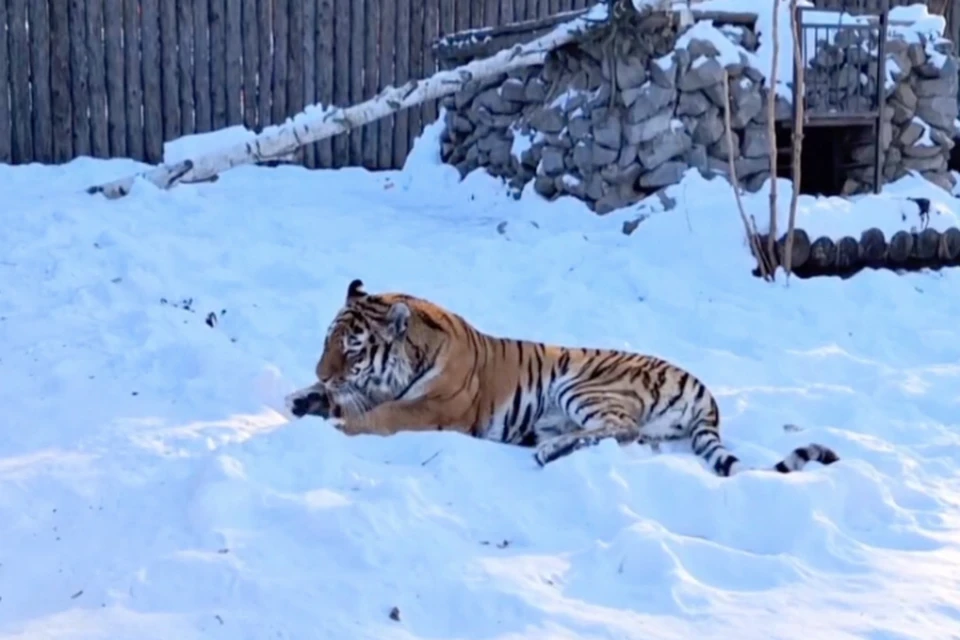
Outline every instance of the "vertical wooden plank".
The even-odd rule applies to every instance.
[[[140,9],[139,0],[125,0],[123,13],[126,95],[126,110],[127,152],[130,157],[145,162],[144,143],[144,135],[142,115],[143,103],[143,90],[140,60],[141,46],[140,21]]]
[[[334,75],[333,54],[334,5],[332,0],[319,0],[316,31],[316,60],[318,101],[328,108],[333,102],[333,79]],[[319,168],[329,168],[333,166],[333,144],[331,139],[327,138],[317,143],[317,159]]]
[[[378,44],[379,34],[377,28],[369,28],[371,26],[380,24],[381,16],[381,0],[366,0],[366,15],[368,28],[365,30],[365,54],[363,95],[365,99],[371,98],[379,92],[379,73]],[[363,150],[362,165],[370,169],[376,169],[379,165],[378,151],[380,134],[380,123],[372,123],[364,127],[363,138]]]
[[[27,0],[11,0],[9,13],[10,17],[9,52],[11,59],[19,52],[30,50],[29,61],[20,53],[18,62],[11,61],[11,93],[15,162],[23,163],[35,161],[46,163],[53,161],[50,79],[50,49],[51,43],[46,2],[42,0],[31,0],[28,11]],[[28,19],[30,24],[30,34],[25,30]]]
[[[500,0],[500,24],[507,24],[515,21],[515,16],[514,5],[518,0]]]
[[[194,19],[192,0],[176,0],[177,8],[178,32],[178,55],[181,133],[185,135],[195,133],[194,114],[195,107],[193,82],[194,76],[193,48],[194,44]],[[169,3],[173,0],[163,0]]]
[[[242,124],[243,86],[242,51],[242,26],[241,5],[238,0],[227,0],[225,11],[226,75],[226,108],[227,126]]]
[[[334,91],[333,100],[335,105],[341,107],[348,106],[350,101],[350,40],[351,36],[350,7],[352,0],[335,0],[334,59]],[[350,151],[349,142],[350,134],[341,134],[333,137],[333,167],[341,167],[349,165],[350,161],[349,157]]]
[[[161,79],[163,126],[163,135],[164,141],[169,141],[177,138],[182,135],[180,113],[180,102],[178,77],[177,34],[177,9],[175,1],[167,0],[159,0],[160,14],[161,68]]]
[[[395,79],[396,13],[396,5],[395,0],[384,0],[381,4],[381,15],[379,29],[379,85],[381,89],[391,85],[396,85]],[[378,132],[379,144],[377,169],[389,169],[393,164],[393,132],[396,125],[396,115],[380,119],[378,126]]]
[[[251,130],[255,130],[258,122],[257,112],[258,96],[258,75],[260,67],[259,35],[258,22],[258,0],[243,0],[242,9],[243,93],[243,122],[245,127]]]
[[[397,17],[396,24],[395,71],[395,84],[399,85],[411,79],[410,68],[410,40],[411,30],[410,26],[411,8],[411,2],[419,2],[423,0],[396,0]],[[401,168],[409,150],[408,142],[410,119],[410,109],[399,111],[395,116],[396,120],[394,128],[393,145],[393,160],[391,168]]]
[[[141,62],[143,82],[143,108],[144,154],[148,163],[155,164],[163,162],[164,123],[163,105],[163,96],[161,88],[161,44],[159,3],[170,0],[140,0],[141,8]]]
[[[456,4],[455,0],[440,0],[440,35],[445,36],[455,32],[456,28],[455,22],[456,14]]]
[[[475,28],[487,26],[486,19],[486,5],[493,0],[470,0],[470,6],[471,15],[470,20],[470,27]]]
[[[500,24],[500,0],[485,0],[483,26],[496,26]]]
[[[103,33],[104,21],[102,0],[87,0],[86,25],[85,33],[89,59],[89,77],[88,84],[90,95],[90,112],[91,152],[94,157],[104,158],[109,156],[109,144],[107,118],[107,92]]]
[[[461,31],[470,28],[471,24],[471,14],[472,12],[471,5],[482,0],[453,0],[455,5],[455,31]]]
[[[9,100],[9,87],[11,83],[10,67],[8,56],[7,28],[9,19],[6,0],[0,2],[0,163],[8,164],[12,163],[11,118],[11,112]]]
[[[107,96],[108,108],[108,133],[110,157],[127,157],[125,102],[124,54],[122,36],[123,0],[104,0],[105,47]]]
[[[209,0],[210,17],[207,22],[210,33],[210,95],[211,101],[210,128],[214,130],[221,129],[227,125],[227,30],[226,19],[224,15],[227,0]]]
[[[274,36],[272,101],[272,124],[280,124],[285,120],[287,113],[287,54],[289,11],[289,0],[274,0]]]
[[[273,72],[272,42],[273,34],[273,0],[257,0],[258,32],[258,58],[259,62],[258,79],[258,86],[257,131],[269,125],[272,119],[272,94]]]
[[[291,0],[288,5],[288,34],[287,57],[287,111],[286,116],[291,116],[301,111],[304,105],[303,98],[303,6],[304,0]]]
[[[209,10],[208,27],[210,34],[210,76],[211,98],[211,131],[225,128],[227,120],[226,93],[227,56],[226,47],[225,6],[227,0],[209,0],[208,5]]]
[[[70,90],[70,38],[68,4],[63,0],[49,4],[50,32],[50,80],[52,112],[53,162],[60,163],[69,161],[73,155],[71,99]]]
[[[207,0],[193,0],[194,18],[194,95],[195,129],[197,133],[210,132],[212,125],[211,90],[210,75],[211,67],[209,19],[209,8]]]
[[[424,57],[424,40],[425,0],[411,0],[409,79],[422,79],[424,75],[423,65]],[[408,154],[417,136],[421,133],[423,123],[422,117],[423,109],[423,104],[409,109],[408,123]]]
[[[440,29],[440,0],[426,0],[425,13],[423,51],[423,66],[422,77],[429,77],[437,71],[437,63],[434,55],[433,46],[439,37]],[[422,120],[424,126],[434,121],[437,116],[438,100],[431,100],[423,105]]]
[[[68,15],[69,49],[69,70],[72,120],[71,125],[73,150],[71,157],[90,156],[90,118],[89,109],[90,97],[88,85],[89,74],[88,53],[86,45],[86,4],[84,0],[70,0],[67,7]]]
[[[304,2],[303,29],[303,49],[302,53],[303,67],[303,81],[304,93],[303,100],[305,105],[311,105],[317,103],[316,80],[316,16],[317,2],[313,0]],[[304,165],[311,169],[316,168],[316,144],[308,144],[304,150]]]
[[[350,23],[351,30],[350,41],[350,66],[349,75],[350,83],[348,104],[353,105],[363,101],[364,79],[364,67],[365,45],[364,32],[369,28],[365,18],[365,0],[352,0],[351,4]],[[350,166],[359,166],[363,164],[363,139],[367,126],[352,130],[349,135],[350,161]]]

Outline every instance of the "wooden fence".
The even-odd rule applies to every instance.
[[[0,163],[62,163],[78,156],[127,157],[152,163],[162,162],[164,140],[240,124],[254,130],[281,122],[313,102],[346,106],[374,96],[383,87],[430,75],[437,66],[430,46],[438,36],[474,27],[492,26],[587,6],[594,0],[0,0]],[[301,160],[308,167],[364,166],[373,169],[400,167],[421,128],[437,117],[435,101],[305,148]]]

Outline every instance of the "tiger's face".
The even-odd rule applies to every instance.
[[[352,288],[348,294],[347,303],[328,328],[322,355],[316,366],[317,378],[330,395],[331,399],[349,412],[368,411],[378,404],[395,398],[401,393],[412,376],[404,343],[410,314],[409,307],[401,302],[391,304],[385,303]]]

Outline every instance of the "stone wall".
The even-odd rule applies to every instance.
[[[441,101],[446,110],[441,157],[465,174],[481,167],[493,175],[502,177],[518,190],[533,180],[535,190],[548,199],[567,194],[583,200],[600,214],[632,203],[665,186],[677,183],[691,166],[708,176],[728,173],[728,157],[732,153],[740,185],[755,192],[769,176],[769,146],[766,129],[764,73],[750,65],[759,40],[751,27],[700,23],[680,34],[674,23],[660,15],[632,16],[633,24],[617,29],[616,38],[604,33],[550,53],[545,63],[474,83]],[[889,41],[890,83],[883,135],[886,178],[900,177],[911,167],[939,184],[952,180],[945,166],[953,143],[950,129],[957,112],[956,61],[947,50],[951,43],[910,45]],[[725,133],[723,75],[729,73],[733,149],[729,148]],[[854,168],[845,187],[849,193],[870,188],[868,169]],[[849,146],[857,159],[873,153],[870,137]],[[792,118],[789,102],[777,97],[776,119]],[[833,57],[830,70],[853,64],[853,53],[849,59]]]

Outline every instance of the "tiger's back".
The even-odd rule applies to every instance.
[[[478,330],[464,318],[429,301],[404,294],[368,295],[357,280],[349,286],[345,306],[331,324],[317,370],[319,383],[305,391],[327,393],[331,403],[325,413],[341,417],[343,432],[388,434],[409,430],[450,429],[493,440],[536,448],[535,459],[542,465],[610,437],[623,444],[638,442],[656,447],[662,441],[690,439],[692,448],[718,475],[727,476],[740,470],[739,460],[723,446],[719,434],[719,409],[714,397],[699,379],[673,363],[654,356],[609,349],[586,349],[492,336]],[[781,473],[801,469],[810,459],[829,464],[839,459],[831,449],[813,444],[796,449],[773,468]]]

